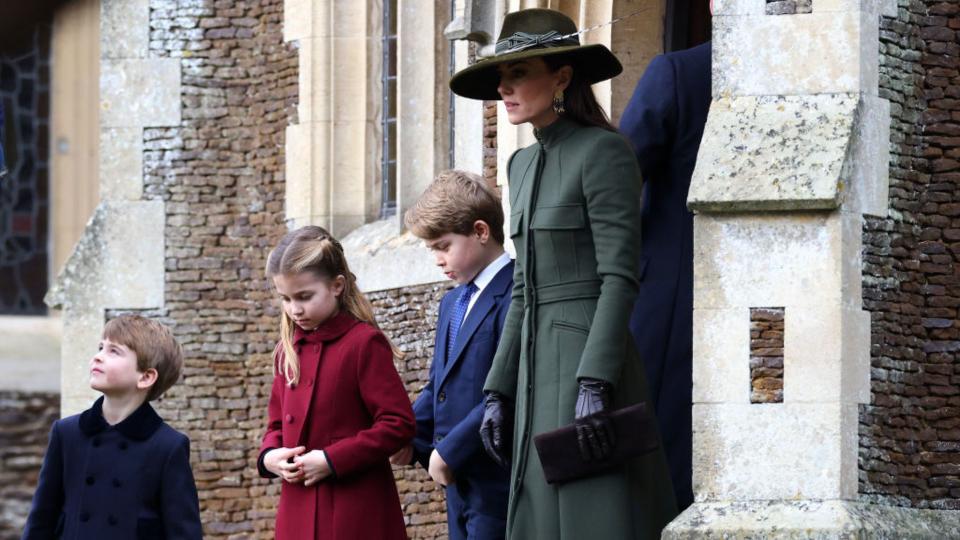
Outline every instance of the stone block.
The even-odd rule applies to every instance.
[[[698,211],[727,211],[833,209],[840,204],[840,182],[848,146],[852,135],[858,97],[848,94],[812,96],[752,96],[723,98],[712,102],[688,197],[688,207]]]
[[[108,128],[100,130],[99,172],[100,180],[100,200],[139,200],[143,192],[143,129],[135,128]]]
[[[713,8],[714,6],[713,16],[715,21],[718,17],[735,16],[757,16],[764,15],[767,0],[714,0]]]
[[[310,37],[327,37],[329,34],[331,11],[336,5],[332,2],[315,2],[311,0],[284,0],[283,7],[283,41],[301,40]]]
[[[332,47],[331,40],[327,38],[311,38],[301,38],[298,75],[299,87],[298,122],[303,123],[330,121],[333,117],[332,102],[334,98],[331,74],[331,63]],[[355,100],[359,104],[365,103],[365,99],[361,101]],[[354,99],[357,95],[346,94]]]
[[[286,216],[288,220],[300,220],[301,224],[312,223],[315,216],[325,216],[329,213],[324,204],[326,200],[327,180],[330,164],[325,157],[328,141],[327,124],[303,124],[286,126],[286,158],[285,163],[286,175]]]
[[[890,154],[890,101],[875,96],[863,95],[857,108],[852,136],[843,173],[841,175],[841,191],[847,192],[843,195],[845,207],[850,211],[881,217],[886,216],[888,205]]]
[[[785,327],[784,373],[784,401],[788,403],[819,402],[869,403],[870,393],[870,315],[862,310],[836,306],[796,306],[786,308]]]
[[[101,240],[105,242],[102,263],[99,273],[103,282],[101,299],[105,306],[116,309],[144,309],[162,306],[164,302],[164,223],[165,217],[163,201],[158,200],[110,203],[109,226]]]
[[[82,306],[65,308],[63,315],[63,339],[61,343],[60,369],[61,415],[67,416],[79,413],[88,408],[99,394],[89,387],[89,361],[96,352],[98,343],[102,335],[104,323],[104,315],[102,310],[92,310]]]
[[[878,89],[879,48],[877,44],[879,33],[876,15],[861,11],[817,13],[815,2],[814,13],[792,16],[749,15],[716,17],[713,21],[713,94],[715,98],[752,95],[800,95],[830,93],[869,93],[876,96]]]
[[[140,59],[147,58],[150,32],[149,17],[150,12],[149,0],[107,0],[100,3],[100,54],[102,59]]]
[[[727,309],[716,309],[698,308],[693,311],[693,391],[692,398],[695,403],[750,403],[750,376],[749,361],[750,339],[749,308],[739,307]]]
[[[693,485],[697,502],[730,501],[765,499],[833,499],[854,497],[857,491],[857,472],[855,466],[845,468],[856,456],[857,406],[852,404],[828,403],[737,404],[695,404],[693,408]]]
[[[694,309],[713,309],[763,307],[786,307],[788,314],[792,306],[833,306],[842,303],[843,277],[841,258],[844,248],[843,220],[838,213],[795,213],[786,215],[746,214],[733,215],[715,214],[696,215],[694,223]]]
[[[112,60],[108,59],[101,62],[100,88],[100,123],[102,128],[174,126],[180,124],[181,114],[180,85],[180,61],[176,59],[130,59]]]
[[[915,540],[935,540],[960,537],[960,512],[907,508],[838,500],[819,501],[757,501],[708,503],[698,502],[686,510],[665,528],[662,536],[664,540],[742,540],[748,539],[797,540],[817,539],[821,540],[907,538]]]
[[[365,292],[399,289],[416,285],[447,281],[445,277],[436,265],[434,256],[425,246],[423,241],[408,232],[400,233],[399,223],[394,219],[376,221],[358,228],[342,239],[345,252],[349,253],[351,269],[357,277],[360,288]]]

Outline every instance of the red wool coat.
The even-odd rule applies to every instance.
[[[372,326],[341,312],[312,332],[296,331],[294,338],[300,361],[300,381],[293,387],[287,385],[281,370],[282,351],[275,356],[276,369],[268,409],[268,427],[260,450],[261,462],[264,452],[272,448],[306,446],[307,450],[324,449],[336,475],[310,487],[283,482],[276,522],[276,539],[281,540],[319,539],[342,540],[367,539],[407,539],[403,517],[388,457],[412,441],[416,424],[409,399],[392,361],[392,352],[384,335]]]

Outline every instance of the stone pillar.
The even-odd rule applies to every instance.
[[[61,350],[61,370],[62,414],[67,415],[87,408],[96,394],[89,387],[88,363],[102,335],[106,309],[154,309],[163,307],[164,277],[164,201],[143,199],[143,128],[178,125],[181,116],[179,59],[151,58],[148,53],[149,25],[149,0],[104,0],[100,12],[100,202],[76,246],[46,298],[49,307],[63,309],[63,336]]]
[[[291,227],[313,224],[324,226],[340,237],[367,221],[377,173],[371,166],[380,161],[369,158],[379,156],[378,137],[368,137],[369,124],[377,115],[379,105],[369,87],[374,81],[368,77],[368,64],[380,66],[379,43],[370,42],[380,36],[380,22],[369,17],[367,2],[284,0],[284,41],[298,41],[300,50],[298,123],[288,127],[286,134],[286,215]]]
[[[696,502],[664,530],[664,538],[858,538],[866,536],[943,538],[957,535],[957,515],[858,503],[858,406],[870,402],[870,317],[862,308],[861,279],[862,216],[887,213],[890,104],[878,96],[878,18],[896,5],[888,1],[813,0],[811,14],[767,15],[763,0],[716,0],[714,21],[713,100],[687,202],[695,216],[693,424],[694,436],[693,479]],[[764,341],[751,336],[751,311],[771,313],[783,313],[781,396],[751,403],[751,358]]]

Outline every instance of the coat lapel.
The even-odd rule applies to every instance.
[[[446,359],[438,387],[441,387],[454,366],[462,357],[467,344],[489,314],[496,307],[496,299],[506,293],[513,271],[513,264],[512,262],[503,267],[483,291],[463,322],[450,357]],[[451,322],[448,316],[444,326],[443,341],[446,345],[446,338]]]

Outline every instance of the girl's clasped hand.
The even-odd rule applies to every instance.
[[[285,481],[291,483],[303,483],[306,487],[320,482],[333,474],[324,452],[320,450],[307,451],[303,445],[295,448],[280,448],[269,451],[264,458],[264,466],[271,472],[279,476]]]

